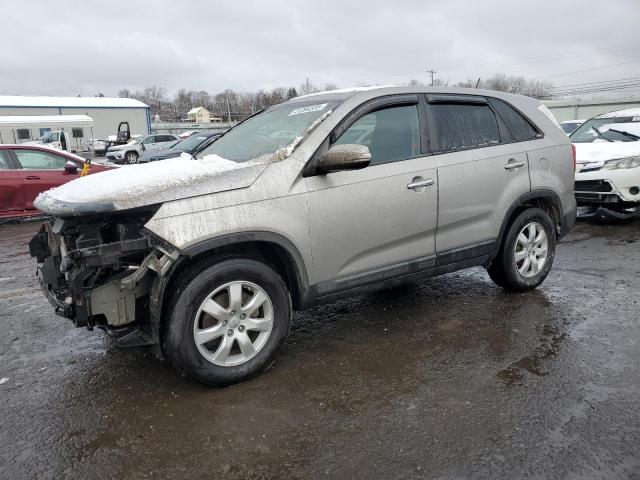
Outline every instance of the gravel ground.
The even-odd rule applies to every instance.
[[[640,225],[640,221],[610,226],[580,223],[558,248],[555,267],[539,290],[524,294],[508,294],[493,285],[481,268],[452,274],[429,281],[343,301],[296,314],[290,338],[274,366],[255,380],[223,389],[209,389],[180,377],[168,364],[158,361],[145,349],[118,350],[103,333],[73,328],[70,322],[55,316],[36,285],[34,260],[27,255],[27,243],[39,224],[0,225],[0,378],[9,378],[0,387],[0,478],[395,478],[559,478],[640,478]]]

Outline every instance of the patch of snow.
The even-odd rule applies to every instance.
[[[106,204],[111,203],[117,210],[155,203],[154,198],[163,201],[169,198],[188,197],[193,193],[195,187],[207,182],[206,188],[211,188],[210,182],[217,176],[230,171],[251,166],[252,162],[239,163],[222,158],[216,155],[210,155],[194,161],[190,156],[184,154],[179,157],[156,162],[134,165],[82,177],[39,194],[34,203],[36,208],[49,212],[63,209],[65,204],[84,203]]]

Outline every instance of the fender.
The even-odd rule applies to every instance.
[[[517,198],[510,206],[503,219],[498,238],[499,239],[498,248],[499,250],[501,248],[505,233],[513,214],[517,208],[528,201],[539,199],[547,199],[553,201],[558,208],[561,216],[563,212],[562,207],[562,203],[559,196],[554,191],[547,189],[537,189],[526,193]],[[559,219],[564,222],[564,217]]]
[[[157,276],[154,280],[150,294],[150,317],[153,337],[159,344],[160,338],[160,327],[165,294],[167,287],[177,272],[181,271],[184,265],[196,257],[200,256],[219,248],[231,245],[254,242],[261,242],[278,246],[286,254],[285,263],[288,275],[293,276],[298,292],[290,292],[296,296],[292,299],[295,306],[301,309],[311,306],[314,302],[314,289],[310,288],[305,264],[303,258],[298,249],[290,240],[282,235],[267,231],[248,231],[214,237],[195,244],[181,251],[181,255],[164,277]]]

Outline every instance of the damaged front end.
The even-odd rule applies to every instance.
[[[56,314],[72,320],[77,327],[85,326],[91,329],[96,326],[103,329],[125,346],[157,344],[158,340],[157,322],[150,318],[150,294],[154,281],[166,274],[178,256],[177,250],[143,227],[155,212],[156,208],[147,208],[94,216],[58,218],[53,222],[47,221],[29,243],[30,254],[38,259],[37,273],[43,292],[55,309]]]

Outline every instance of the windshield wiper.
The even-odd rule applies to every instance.
[[[609,142],[613,142],[613,140],[609,139],[604,136],[602,132],[601,132],[594,126],[592,127],[591,127],[597,134],[598,137],[606,140]]]
[[[608,131],[610,131],[618,133],[633,139],[636,140],[640,140],[640,136],[636,135],[626,131],[615,129],[613,129],[609,128]]]

